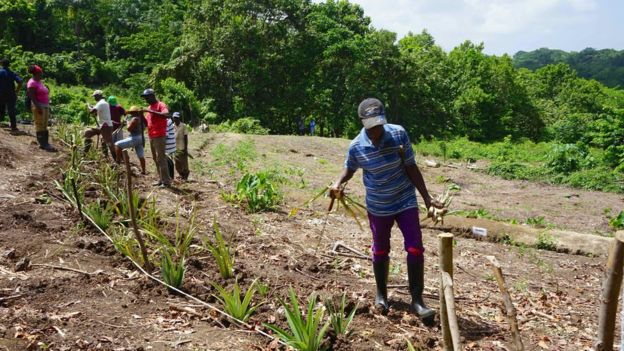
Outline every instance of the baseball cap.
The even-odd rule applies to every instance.
[[[117,100],[116,96],[109,96],[107,100],[108,103],[112,106],[117,106]]]
[[[380,100],[373,98],[367,98],[361,102],[358,108],[358,115],[364,125],[365,129],[369,129],[378,125],[382,125],[387,123],[385,116],[385,110],[383,104]]]
[[[102,90],[95,90],[92,94],[93,97],[98,96],[102,96],[104,95]]]
[[[173,118],[180,118],[180,112],[173,112],[172,117]]]
[[[155,94],[155,93],[153,89],[152,88],[148,88],[146,89],[145,89],[141,95],[142,96],[156,95]]]

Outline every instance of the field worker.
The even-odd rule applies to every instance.
[[[118,103],[116,96],[111,96],[108,97],[107,101],[110,107],[110,113],[113,126],[112,139],[114,144],[115,143],[120,140],[124,139],[123,130],[123,124],[121,119],[126,113],[125,109]]]
[[[174,177],[174,160],[176,151],[175,127],[172,119],[167,119],[167,132],[165,152],[167,156],[167,162],[169,175],[172,180]]]
[[[150,147],[152,155],[159,177],[159,181],[153,184],[154,186],[169,187],[171,184],[171,178],[168,171],[167,158],[165,152],[166,148],[167,126],[167,122],[169,113],[167,105],[157,99],[153,89],[147,88],[141,95],[145,100],[149,106],[142,112],[147,112],[146,117],[147,123],[148,135],[150,142]]]
[[[315,135],[315,131],[316,123],[314,119],[312,119],[309,124],[310,131],[310,135],[314,136]]]
[[[173,120],[175,127],[175,133],[176,145],[177,151],[175,159],[175,167],[179,175],[182,180],[187,180],[190,172],[188,165],[188,132],[185,124],[181,122],[181,117],[179,112],[173,112]]]
[[[40,148],[49,151],[57,151],[49,143],[49,136],[48,125],[50,114],[50,109],[49,90],[43,82],[43,71],[41,67],[37,65],[31,65],[27,71],[32,74],[32,78],[27,83],[27,94],[30,100],[34,123],[35,124],[36,136]]]
[[[8,112],[10,124],[11,132],[17,132],[16,117],[16,110],[17,94],[21,89],[23,81],[17,74],[10,70],[10,61],[7,59],[2,59],[1,62],[2,67],[0,69],[0,121],[4,120],[4,115]]]
[[[102,146],[104,155],[107,156],[109,150],[111,153],[111,157],[115,160],[115,151],[112,137],[113,127],[110,110],[110,106],[104,98],[104,93],[100,90],[95,90],[92,95],[92,96],[96,102],[95,106],[88,105],[89,111],[92,114],[96,114],[97,116],[98,127],[89,129],[84,132],[85,142],[85,147],[84,145],[85,152],[89,150],[92,144],[92,138],[97,135],[101,135],[102,139]]]
[[[340,185],[350,180],[358,168],[363,169],[363,181],[366,191],[366,201],[370,226],[373,238],[372,253],[373,267],[377,288],[375,304],[383,313],[387,313],[389,306],[387,295],[387,283],[389,263],[390,239],[391,229],[396,221],[404,237],[404,248],[407,253],[407,266],[411,299],[410,310],[415,313],[427,324],[432,322],[436,312],[426,306],[422,297],[424,286],[424,250],[419,221],[415,188],[419,191],[426,207],[432,206],[443,208],[442,204],[430,197],[421,174],[415,162],[413,151],[407,134],[402,126],[387,123],[383,104],[378,99],[368,98],[361,102],[358,108],[358,115],[363,126],[359,134],[351,143],[347,152],[344,171],[331,187],[330,194],[332,198],[341,197]]]
[[[140,108],[133,106],[128,111],[129,115],[127,119],[127,129],[130,135],[129,137],[116,142],[115,145],[117,160],[123,160],[122,150],[133,147],[139,160],[142,174],[146,175],[146,167],[144,155],[144,142],[145,142],[143,133],[145,126],[144,118]]]

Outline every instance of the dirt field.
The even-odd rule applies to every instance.
[[[370,248],[370,233],[341,211],[325,217],[326,200],[320,199],[310,208],[302,208],[302,204],[337,175],[349,140],[306,137],[254,136],[192,133],[191,137],[191,182],[176,184],[176,189],[155,189],[149,186],[154,177],[153,164],[148,160],[149,176],[137,178],[139,192],[156,197],[162,212],[171,215],[179,203],[185,209],[197,207],[201,236],[208,236],[214,218],[236,250],[235,268],[239,283],[246,287],[256,278],[270,287],[264,303],[250,321],[255,326],[267,322],[285,326],[285,320],[277,299],[286,297],[289,285],[296,289],[300,302],[315,292],[322,300],[347,294],[351,306],[359,305],[349,338],[335,341],[333,350],[404,350],[406,337],[423,350],[440,350],[440,327],[427,328],[409,313],[404,256],[400,232],[394,231],[391,267],[391,309],[386,317],[375,312],[370,304],[374,296],[374,279],[369,261],[331,254],[331,247],[337,240],[366,253]],[[10,136],[5,129],[0,134],[0,350],[271,350],[277,344],[251,330],[241,330],[201,304],[168,293],[166,289],[143,276],[95,230],[80,223],[78,215],[55,188],[52,181],[61,177],[59,168],[66,160],[65,153],[45,153],[32,144],[32,135]],[[499,293],[484,256],[495,255],[501,263],[516,306],[523,339],[528,350],[589,350],[596,330],[598,297],[605,258],[577,256],[460,238],[454,247],[456,302],[463,343],[467,350],[506,350],[510,339]],[[461,186],[453,209],[484,208],[502,218],[522,220],[538,215],[558,227],[588,233],[608,231],[603,208],[622,209],[622,196],[536,184],[501,180],[461,167],[422,168],[431,191],[439,194],[444,188],[440,175]],[[244,152],[245,169],[272,169],[283,176],[285,199],[279,211],[251,215],[223,200],[220,193],[230,191],[241,173],[232,163]],[[221,279],[209,253],[199,251],[189,262],[183,290],[217,307],[211,283],[232,284]],[[425,230],[427,303],[437,310],[437,230]],[[363,192],[359,173],[347,188],[350,194],[361,199]],[[32,264],[26,271],[14,272],[16,263],[27,256]],[[301,208],[295,217],[288,216],[292,207]]]

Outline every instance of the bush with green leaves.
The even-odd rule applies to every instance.
[[[617,229],[624,229],[624,211],[620,211],[618,215],[616,217],[610,218],[609,219],[609,224],[612,228]]]
[[[205,121],[204,110],[200,102],[197,98],[197,95],[182,82],[177,81],[173,78],[169,77],[157,83],[159,84],[155,87],[158,89],[160,98],[166,102],[171,112],[176,111],[181,113],[181,117],[183,122],[193,125],[199,124],[201,122]]]
[[[573,172],[589,166],[592,164],[592,160],[588,152],[586,145],[580,144],[555,144],[547,155],[546,158],[546,166],[552,173],[559,174],[569,174]]]
[[[323,308],[315,309],[317,300],[315,294],[309,295],[306,313],[302,314],[294,289],[291,287],[289,291],[290,305],[280,299],[279,302],[284,309],[289,329],[285,330],[274,325],[268,324],[262,324],[275,333],[286,344],[296,350],[305,351],[313,351],[324,350],[323,343],[326,334],[330,326],[330,321],[323,323],[324,312]]]
[[[557,242],[555,237],[547,231],[545,231],[540,233],[539,232],[536,244],[536,248],[540,249],[545,250],[555,251],[557,248]]]
[[[219,292],[219,296],[215,296],[221,304],[226,312],[233,317],[241,321],[246,322],[261,304],[263,303],[252,305],[252,300],[256,292],[257,278],[251,284],[243,296],[237,281],[234,284],[231,291],[226,290],[224,287],[216,283],[212,283],[213,287]]]
[[[256,173],[245,173],[236,186],[236,191],[225,198],[244,204],[248,212],[253,213],[262,211],[275,209],[281,201],[283,196],[272,180],[272,176],[270,172],[263,171]]]
[[[270,130],[262,126],[260,121],[251,117],[245,117],[232,121],[228,120],[221,123],[214,128],[214,131],[223,133],[226,132],[246,134],[265,135],[269,133]]]

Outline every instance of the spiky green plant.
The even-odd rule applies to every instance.
[[[301,313],[297,299],[293,288],[289,288],[290,305],[280,299],[280,303],[284,308],[289,328],[289,332],[274,325],[268,324],[263,325],[277,334],[279,338],[289,346],[297,350],[304,351],[313,351],[324,350],[323,345],[323,340],[330,325],[329,321],[322,324],[325,309],[319,308],[315,310],[316,298],[314,294],[309,297],[307,311],[305,315]]]
[[[215,236],[215,243],[210,242],[207,238],[203,240],[203,245],[205,249],[209,251],[215,260],[222,278],[227,279],[233,277],[233,267],[234,259],[228,245],[223,237],[218,224],[215,219],[213,222],[213,228]]]
[[[135,237],[129,232],[128,228],[122,225],[114,225],[109,228],[108,232],[113,242],[113,244],[117,251],[118,251],[135,262],[142,266],[144,265],[144,260],[142,256],[139,244]]]
[[[346,301],[346,294],[343,294],[339,304],[335,305],[330,299],[325,302],[325,306],[329,313],[329,318],[332,328],[337,335],[349,335],[349,326],[353,319],[356,312],[358,306],[356,305],[348,315],[345,315]]]
[[[176,262],[172,257],[166,249],[161,254],[161,274],[164,282],[178,289],[182,287],[185,271],[185,258],[179,258]]]
[[[246,322],[259,306],[260,306],[264,303],[260,303],[253,306],[251,305],[252,299],[256,293],[257,279],[252,282],[242,298],[241,297],[241,289],[237,282],[235,282],[231,291],[229,291],[217,283],[212,283],[213,287],[218,290],[220,296],[215,296],[222,305],[225,311],[236,319]]]
[[[91,218],[96,225],[103,230],[106,231],[112,223],[113,219],[113,213],[110,208],[108,204],[104,204],[100,199],[96,199],[98,200],[84,206],[83,210],[88,217]]]

